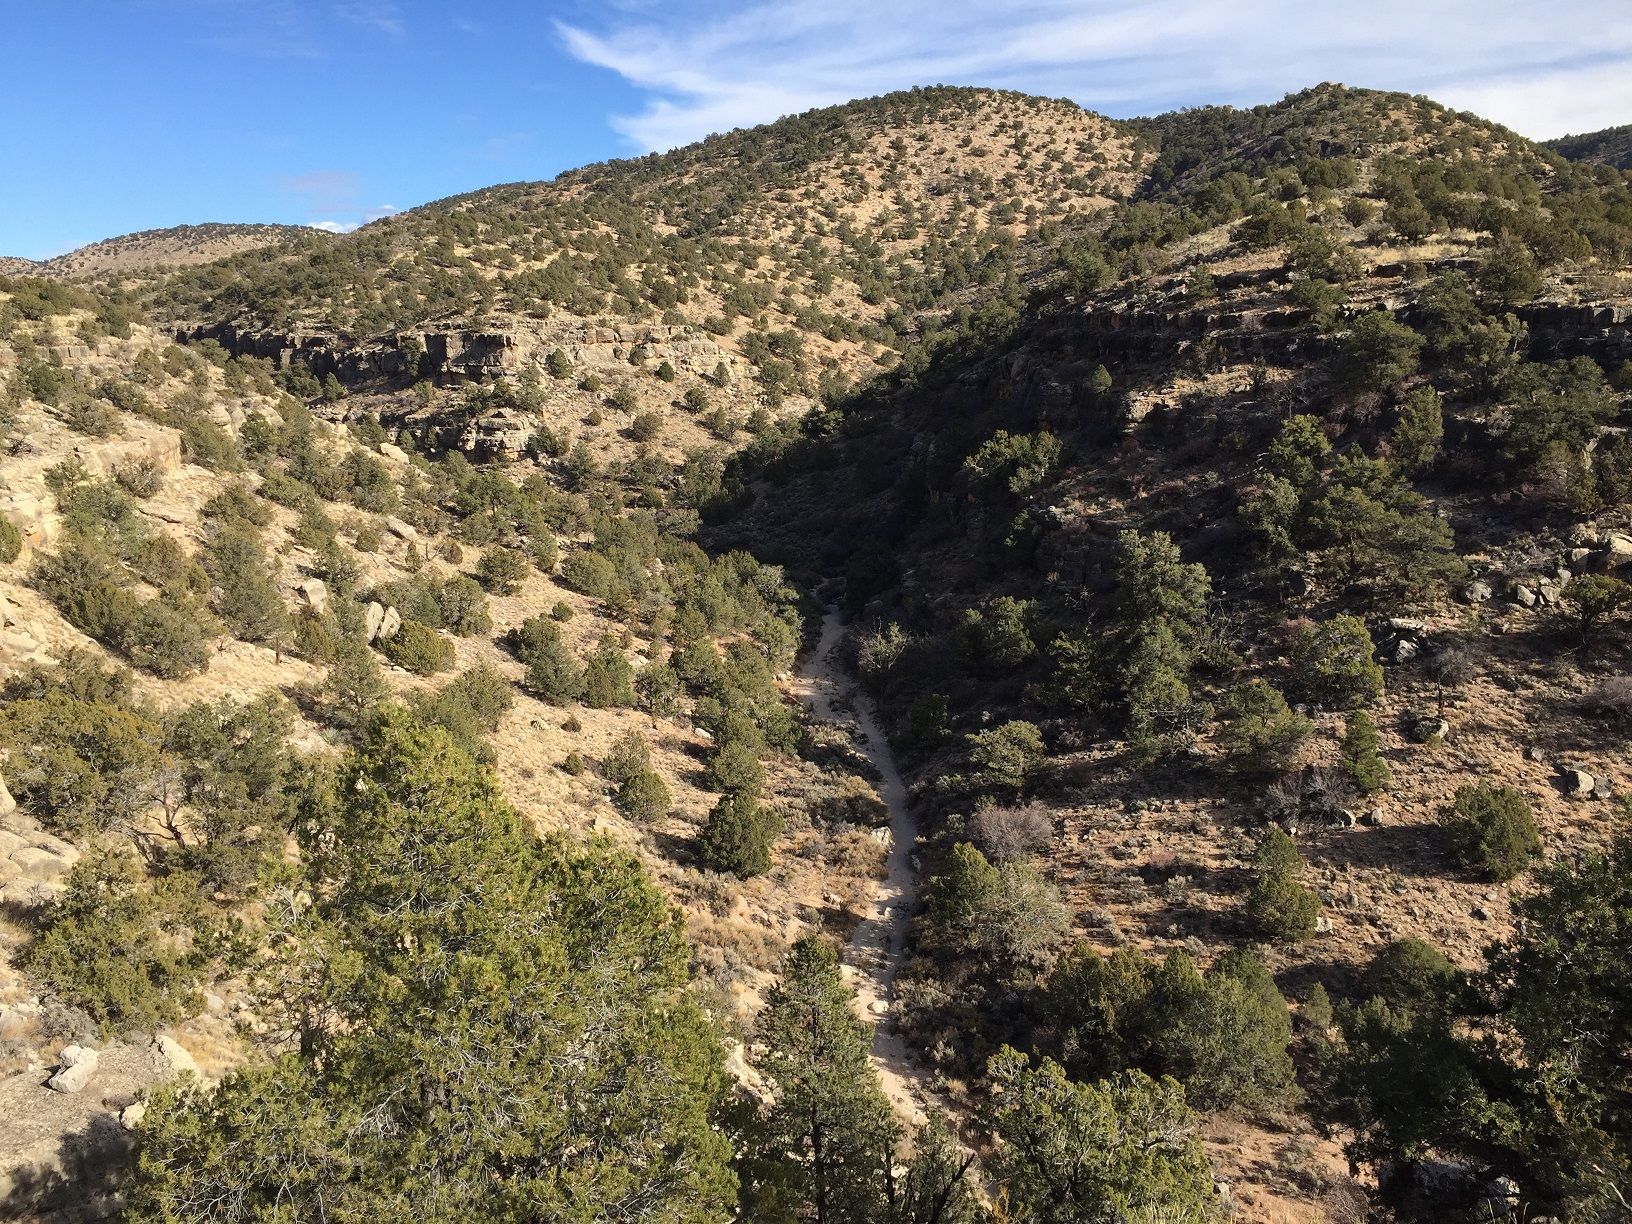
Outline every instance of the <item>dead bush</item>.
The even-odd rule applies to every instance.
[[[1621,722],[1632,720],[1632,676],[1618,675],[1605,679],[1583,697],[1582,706],[1587,713]]]
[[[840,834],[829,841],[826,860],[835,871],[856,878],[886,879],[888,874],[887,862],[888,851],[886,846],[867,833],[858,830]]]
[[[971,841],[993,862],[1009,861],[1040,852],[1053,841],[1054,823],[1051,813],[1039,803],[1033,803],[1023,807],[993,807],[977,813],[970,821],[967,830]]]
[[[1263,803],[1264,814],[1269,821],[1287,827],[1327,825],[1341,823],[1343,811],[1358,801],[1358,793],[1345,773],[1333,767],[1311,765],[1300,771],[1285,775],[1270,785],[1265,792]]]

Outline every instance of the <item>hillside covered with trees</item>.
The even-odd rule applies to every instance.
[[[6,786],[3,1053],[20,1097],[104,1119],[102,1208],[134,1220],[366,1219],[972,1221],[1381,1219],[1625,1221],[1632,1182],[1628,718],[1632,718],[1632,177],[1595,137],[1544,145],[1424,99],[1324,84],[1271,105],[1109,121],[1064,101],[938,86],[817,111],[675,151],[441,201],[342,235],[283,236],[210,262],[0,280],[7,456],[0,465],[0,742]],[[905,777],[902,809],[842,694],[817,697],[808,658],[830,607],[845,621],[843,656]],[[857,1013],[857,931],[899,921],[904,949],[881,1006]],[[894,814],[914,827],[912,904],[878,918]],[[10,1204],[75,1196],[62,1154],[7,1172]],[[158,1035],[193,1052],[126,1094],[112,1082]],[[873,1057],[875,1023],[911,1052],[906,1069]]]

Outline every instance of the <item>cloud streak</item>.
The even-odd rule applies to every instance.
[[[1324,80],[1428,94],[1450,105],[1472,109],[1538,138],[1632,121],[1632,9],[1622,0],[1396,0],[883,0],[760,0],[727,7],[701,0],[685,0],[660,8],[616,11],[599,26],[557,24],[571,55],[613,71],[649,95],[645,110],[611,119],[630,144],[643,150],[673,147],[713,132],[768,121],[784,114],[920,84],[984,84],[1072,98],[1081,104],[1119,117],[1207,103],[1256,104]]]

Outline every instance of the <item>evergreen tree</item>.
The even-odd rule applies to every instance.
[[[1256,878],[1246,902],[1248,919],[1264,934],[1276,939],[1293,940],[1304,938],[1313,933],[1319,913],[1319,895],[1299,882],[1303,862],[1292,839],[1279,828],[1271,826],[1260,840],[1254,859]]]
[[[296,1052],[229,1074],[212,1094],[186,1082],[158,1089],[149,1107],[127,1212],[134,1221],[216,1220],[229,1202],[237,1219],[424,1220],[463,1219],[627,1219],[633,1202],[646,1218],[703,1223],[728,1213],[734,1198],[728,1143],[709,1123],[723,1085],[721,1052],[702,1014],[682,995],[688,957],[680,923],[635,860],[600,842],[580,851],[561,838],[541,843],[499,794],[494,780],[439,730],[424,730],[399,708],[378,719],[359,755],[303,824],[310,904],[280,932],[264,998],[281,1002]]]
[[[1219,737],[1229,763],[1234,768],[1247,772],[1276,771],[1286,768],[1312,732],[1312,723],[1290,709],[1281,693],[1266,681],[1253,680],[1232,690],[1225,711],[1226,724]]]
[[[759,803],[755,795],[747,792],[727,793],[717,802],[699,835],[697,845],[699,857],[711,869],[732,874],[744,879],[767,873],[771,865],[771,849],[782,828],[781,818],[772,810]]]
[[[1033,1070],[1024,1055],[1006,1046],[987,1065],[994,1092],[989,1121],[1001,1144],[997,1169],[1004,1192],[1008,1218],[1039,1224],[1082,1224],[1086,1221],[1159,1220],[1166,1224],[1207,1224],[1216,1218],[1214,1180],[1179,1083],[1167,1077],[1155,1081],[1137,1071],[1094,1085],[1072,1082],[1057,1063],[1046,1058]]]
[[[1356,710],[1349,716],[1339,751],[1339,759],[1343,769],[1361,792],[1369,795],[1386,788],[1391,780],[1391,773],[1385,761],[1378,755],[1379,739],[1376,726],[1364,710]]]
[[[887,1217],[889,1175],[900,1131],[869,1060],[871,1029],[856,1018],[852,992],[843,984],[834,950],[818,935],[810,933],[794,944],[784,964],[781,980],[768,992],[755,1035],[768,1051],[756,1065],[774,1087],[774,1105],[753,1127],[741,1161],[743,1217],[764,1224],[811,1220],[818,1224],[872,1224]]]

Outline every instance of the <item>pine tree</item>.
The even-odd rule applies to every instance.
[[[1369,795],[1386,788],[1392,779],[1387,765],[1378,754],[1379,740],[1376,726],[1363,709],[1350,714],[1339,752],[1340,763],[1355,785],[1365,794]]]
[[[1246,911],[1249,919],[1261,932],[1275,939],[1292,940],[1304,938],[1314,932],[1319,911],[1319,899],[1317,893],[1298,882],[1303,863],[1293,840],[1278,827],[1271,826],[1260,840],[1253,862],[1257,875],[1246,902]]]
[[[869,1060],[871,1029],[856,1017],[852,992],[842,983],[835,951],[818,935],[810,933],[796,942],[787,957],[780,982],[769,991],[755,1034],[769,1051],[756,1065],[774,1087],[774,1105],[753,1127],[741,1161],[743,1218],[766,1223],[810,1219],[817,1224],[872,1224],[886,1218],[889,1180],[899,1129]]]

